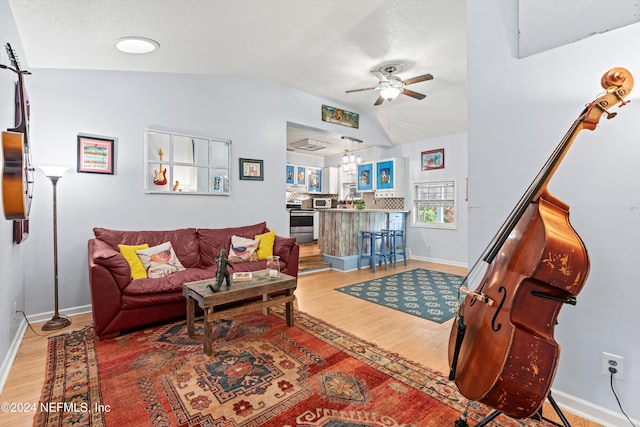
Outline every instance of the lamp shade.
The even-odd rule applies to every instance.
[[[394,100],[400,93],[399,89],[395,87],[388,87],[381,90],[380,95],[381,96],[385,99],[391,101],[389,100]]]
[[[59,178],[70,168],[66,166],[54,165],[43,165],[38,167],[48,178],[55,177]]]

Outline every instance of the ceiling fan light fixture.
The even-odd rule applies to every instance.
[[[134,54],[143,54],[150,53],[156,50],[160,47],[159,43],[154,40],[142,37],[124,37],[116,40],[115,47],[120,51],[125,53]]]
[[[386,87],[380,91],[380,96],[385,99],[389,101],[391,101],[395,99],[399,94],[400,94],[401,90],[395,87]]]

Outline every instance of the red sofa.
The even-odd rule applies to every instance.
[[[89,284],[91,293],[93,318],[96,334],[101,338],[117,336],[122,331],[185,316],[186,306],[182,291],[183,283],[215,277],[216,267],[215,260],[223,248],[229,251],[231,237],[235,235],[253,239],[255,235],[262,234],[269,231],[265,222],[241,227],[217,229],[201,229],[191,228],[162,231],[120,231],[94,227],[94,238],[88,241]],[[130,266],[118,249],[118,244],[131,245],[147,244],[154,246],[170,241],[179,260],[186,269],[161,278],[132,279]],[[294,238],[275,236],[273,254],[280,256],[281,272],[298,277],[299,248]],[[266,268],[266,260],[233,263],[233,272],[262,270]]]

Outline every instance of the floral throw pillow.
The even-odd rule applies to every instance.
[[[179,271],[185,270],[175,253],[170,242],[165,242],[165,243],[146,249],[136,251],[146,271],[149,278],[154,278],[163,277]]]
[[[254,240],[234,235],[231,239],[231,246],[228,257],[229,263],[238,262],[257,261],[258,259],[256,252],[259,244],[260,239],[256,239]]]

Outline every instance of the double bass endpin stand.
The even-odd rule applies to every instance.
[[[547,399],[562,422],[562,425],[550,419],[543,416],[542,411],[542,407],[533,415],[530,417],[539,421],[543,420],[555,426],[562,427],[571,427],[568,421],[552,396],[550,391],[547,397]],[[481,427],[485,426],[495,419],[495,418],[503,413],[499,410],[495,410],[474,426],[477,427]],[[469,427],[466,421],[466,411],[454,424],[455,427]]]

